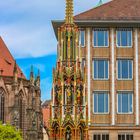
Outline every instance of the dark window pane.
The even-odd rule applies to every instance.
[[[132,46],[132,31],[126,30],[120,30],[118,31],[117,32],[117,42],[118,46]]]
[[[133,135],[130,135],[130,140],[133,140]]]
[[[132,78],[132,61],[129,61],[129,78]]]
[[[99,135],[98,134],[98,139],[96,140],[101,140],[101,136]]]
[[[99,61],[98,64],[98,78],[99,78],[103,79],[104,77],[104,61]]]
[[[131,69],[133,69],[132,65],[132,61],[130,60],[118,60],[118,78],[121,79],[132,79],[132,74],[133,76],[132,72],[133,70]]]
[[[98,46],[97,41],[97,31],[94,31],[94,46]]]
[[[85,31],[81,31],[80,34],[81,45],[84,46],[85,44]]]
[[[125,135],[122,135],[122,140],[125,140]]]
[[[121,40],[122,46],[127,46],[127,31],[121,31]]]
[[[108,107],[108,101],[109,103],[108,98],[108,94],[105,94],[105,112],[109,112]]]
[[[102,47],[103,46],[108,46],[108,31],[103,31],[97,30],[99,31],[94,31],[94,46]]]
[[[119,30],[117,33],[117,40],[118,46],[121,46],[121,42],[120,44],[121,40],[121,35]]]
[[[108,46],[108,33],[109,32],[105,31],[105,46]]]
[[[118,135],[118,140],[122,140],[122,136],[120,135]]]
[[[96,61],[94,61],[94,78],[98,78],[98,72],[97,74],[98,68],[98,64],[97,66],[98,62]]]
[[[123,94],[118,94],[118,112],[121,113],[122,111],[121,107],[122,105],[121,99],[122,95]]]
[[[98,31],[98,46],[104,46],[104,31]]]
[[[104,94],[99,94],[98,99],[98,109],[99,113],[103,113],[104,111]]]
[[[97,135],[94,135],[94,140],[97,140]]]
[[[132,32],[130,31],[128,31],[128,46],[131,46],[132,44]]]
[[[128,77],[128,60],[122,60],[122,78],[127,79]]]
[[[132,112],[133,111],[132,98],[132,94],[129,94],[129,112]]]
[[[94,112],[97,113],[97,107],[98,109],[97,102],[98,100],[97,95],[99,94],[94,94]]]
[[[124,113],[128,113],[128,94],[122,94],[122,112]]]
[[[118,60],[118,78],[121,78],[121,62],[122,61]]]
[[[105,61],[105,77],[107,80],[108,76],[108,61]]]
[[[106,140],[109,140],[109,135],[106,135]]]

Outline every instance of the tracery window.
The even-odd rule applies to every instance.
[[[22,93],[19,93],[18,100],[19,114],[19,125],[20,129],[22,129],[23,119],[23,104]]]
[[[4,91],[1,87],[0,89],[0,121],[4,122],[4,100],[5,102],[4,95]]]

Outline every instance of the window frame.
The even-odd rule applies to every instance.
[[[98,136],[100,135],[100,140],[102,140],[102,136],[104,135],[108,135],[109,136],[109,140],[110,138],[109,133],[93,133],[93,140],[94,140],[94,136],[97,135],[95,136],[99,135]]]
[[[125,140],[127,140],[126,137],[127,135],[131,136],[132,135],[133,136],[133,140],[134,140],[134,135],[131,131],[130,133],[118,133],[118,138],[120,134],[121,135],[124,135],[125,136]],[[117,139],[119,140],[119,138]]]
[[[133,71],[134,73],[133,66],[133,59],[129,59],[128,57],[128,59],[118,58],[116,61],[117,65],[116,63],[116,72],[117,76],[116,74],[116,79],[120,81],[122,80],[126,81],[133,80]],[[119,75],[118,68],[118,61],[121,60],[127,60],[132,62],[132,78],[119,78],[118,75],[119,77],[118,73]],[[128,74],[129,76],[129,73]]]
[[[79,44],[83,49],[86,45],[85,46],[86,43],[86,33],[85,29],[80,29],[79,34]],[[81,34],[82,30],[84,33],[84,45],[81,44]]]
[[[110,96],[109,91],[94,91],[92,95],[93,95],[93,107],[92,105],[93,109],[93,114],[97,115],[101,115],[106,114],[106,115],[110,113]],[[94,95],[97,94],[101,94],[102,93],[107,94],[108,98],[108,112],[102,112],[104,113],[99,112],[95,112],[94,107],[94,97],[95,99]],[[98,102],[98,100],[96,101]],[[96,104],[98,105],[98,103]],[[104,100],[105,100],[105,99],[104,98]],[[97,106],[97,108],[98,108],[98,107]],[[105,110],[105,107],[104,108]],[[97,111],[98,111],[98,110],[97,109]]]
[[[118,115],[121,115],[123,114],[126,115],[129,114],[132,115],[134,113],[134,102],[133,99],[135,98],[133,96],[134,96],[134,94],[133,91],[119,91],[117,92],[117,113]],[[127,112],[127,113],[124,113],[124,112],[119,112],[118,96],[119,94],[132,94],[132,112]],[[121,103],[121,104],[123,104]],[[122,108],[121,109],[122,110]],[[122,105],[121,105],[122,106]]]
[[[92,42],[93,48],[108,48],[110,43],[109,40],[109,29],[107,28],[103,29],[102,28],[95,28],[93,29],[92,30]],[[106,46],[102,46],[94,45],[95,41],[94,40],[94,32],[97,31],[101,31],[99,30],[102,29],[101,32],[102,31],[106,31],[108,36],[107,39],[107,46],[105,45]],[[98,40],[98,39],[97,38],[97,40]],[[105,43],[105,40],[104,41]]]
[[[117,29],[116,30],[116,44],[117,48],[132,48],[133,44],[133,29],[130,28],[119,28]],[[119,29],[126,29],[126,31],[130,31],[128,30],[130,29],[131,33],[131,46],[126,45],[128,46],[121,46],[123,45],[119,46],[118,43],[118,31],[124,31]]]
[[[110,64],[108,59],[104,58],[106,59],[98,58],[93,58],[92,61],[92,76],[93,80],[100,80],[98,81],[102,80],[100,81],[105,81],[109,80],[109,73],[110,69],[109,68],[109,64]],[[95,78],[94,75],[94,61],[102,61],[100,60],[105,61],[107,61],[108,65],[108,77],[107,78]],[[105,74],[105,72],[103,73]],[[103,76],[105,77],[105,75]],[[105,71],[105,68],[104,69]]]

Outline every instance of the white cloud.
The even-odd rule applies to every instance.
[[[62,19],[64,18],[65,6],[65,0],[50,0],[52,1],[46,0],[4,0],[0,2],[0,36],[2,36],[3,37],[5,42],[12,53],[16,58],[35,57],[37,57],[56,53],[56,48],[57,44],[53,29],[52,30],[51,20],[58,19]],[[75,0],[75,13],[83,12],[83,11],[93,7],[97,4],[98,0],[85,0],[79,1]],[[107,1],[109,0],[105,0],[103,1]]]

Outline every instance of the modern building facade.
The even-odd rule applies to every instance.
[[[40,81],[40,77],[38,74],[37,78],[34,78],[34,74],[32,69],[30,75],[30,80],[27,80],[21,70],[16,63],[13,57],[6,46],[1,37],[0,39],[0,120],[3,124],[7,123],[12,125],[16,127],[17,129],[21,130],[23,139],[26,140],[41,140],[43,139],[42,130],[42,122],[41,99]]]
[[[140,47],[140,0],[113,0],[107,3],[106,3],[77,15],[74,18],[74,23],[78,26],[79,32],[79,41],[78,45],[79,49],[78,56],[79,54],[80,68],[85,74],[85,78],[84,82],[85,86],[85,92],[87,104],[88,112],[84,118],[88,117],[88,136],[89,140],[139,140],[140,138],[140,79]],[[63,38],[60,39],[59,30],[65,21],[59,21],[57,20],[52,22],[56,36],[58,39],[58,57],[60,53],[59,48],[63,47]],[[76,140],[81,140],[79,136]]]

